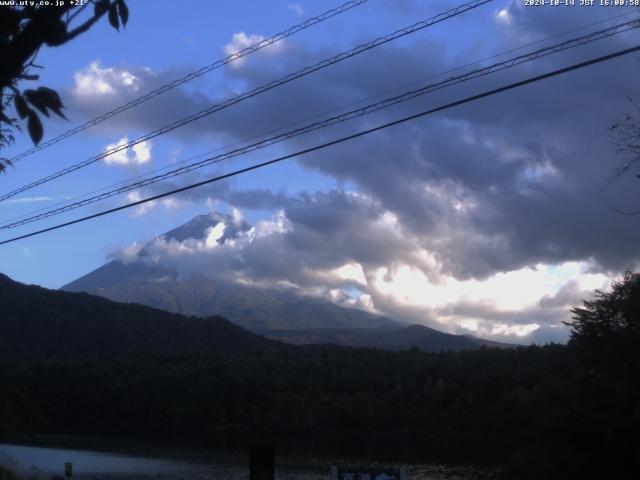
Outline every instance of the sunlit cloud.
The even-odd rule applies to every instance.
[[[123,137],[115,143],[107,145],[105,148],[105,153],[115,149],[121,149],[104,157],[104,162],[108,165],[119,165],[123,166],[130,165],[142,165],[151,161],[151,149],[152,145],[150,141],[144,141],[128,148],[121,148],[128,144],[129,140],[127,137]]]
[[[262,35],[254,34],[247,35],[245,32],[241,31],[233,34],[231,41],[223,46],[223,51],[225,55],[230,56],[241,51],[250,46],[263,41],[266,37]],[[275,54],[282,50],[285,42],[282,40],[272,44],[260,50],[260,54]],[[246,57],[241,57],[228,64],[233,68],[237,68],[243,65],[246,61]]]
[[[118,70],[114,68],[106,68],[102,67],[99,61],[93,61],[84,69],[75,74],[75,83],[72,91],[76,95],[83,97],[99,97],[115,95],[120,88],[124,88],[135,92],[139,90],[140,86],[140,81],[138,77],[132,73],[126,70]]]

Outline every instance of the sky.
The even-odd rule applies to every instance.
[[[634,110],[640,56],[631,55],[437,113],[360,138],[142,206],[0,247],[0,271],[21,282],[57,289],[112,259],[135,261],[142,245],[153,245],[153,262],[177,266],[185,273],[223,274],[226,280],[261,286],[279,285],[410,323],[420,323],[440,330],[520,343],[566,342],[570,310],[639,261],[640,216],[626,216],[615,211],[640,209],[640,181],[633,174],[610,180],[626,158],[618,153],[609,127]],[[625,7],[525,6],[523,0],[495,1],[247,100],[0,203],[3,222],[198,156],[215,155],[277,130],[283,131],[460,73],[635,18],[640,12]],[[130,22],[118,33],[104,21],[65,46],[43,49],[39,55],[41,83],[60,92],[68,120],[45,119],[45,141],[164,84],[338,5],[340,1],[207,1],[129,0]],[[168,92],[77,135],[19,161],[0,178],[2,193],[7,192],[213,105],[349,49],[457,6],[459,1],[370,0],[364,4]],[[639,35],[635,30],[420,97],[400,105],[45,220],[0,233],[1,240],[93,213],[303,149],[512,82],[637,44]],[[170,240],[157,237],[206,212],[212,213],[210,230],[201,238]],[[31,147],[29,137],[21,135],[3,154],[9,158]],[[225,230],[236,233],[222,244]]]

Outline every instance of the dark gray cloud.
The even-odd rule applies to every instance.
[[[540,283],[545,277],[528,285],[526,276],[499,282],[489,290],[477,292],[478,285],[471,282],[447,285],[451,279],[443,275],[437,262],[425,255],[420,239],[404,228],[377,202],[368,197],[340,190],[312,195],[277,196],[280,210],[272,219],[249,225],[238,210],[228,214],[212,213],[201,216],[142,247],[124,249],[120,256],[131,263],[132,257],[173,269],[184,275],[205,275],[231,282],[247,282],[264,286],[282,285],[297,288],[302,292],[326,297],[338,302],[373,309],[402,322],[424,324],[438,329],[507,341],[530,342],[558,341],[567,332],[560,322],[569,320],[569,309],[588,296],[588,291],[575,280],[566,281],[561,288],[541,296]],[[521,288],[521,307],[500,304],[500,298],[510,300],[510,294],[503,288]],[[402,271],[407,265],[415,268],[424,275],[413,279],[403,278]],[[248,200],[254,194],[261,199],[265,192],[245,191],[243,197]],[[400,288],[390,292],[385,285],[400,282]]]
[[[299,164],[355,186],[357,193],[333,192],[292,196],[273,191],[236,191],[228,186],[217,191],[185,193],[185,198],[216,197],[240,208],[282,210],[291,229],[242,246],[242,254],[220,261],[256,281],[288,281],[305,288],[332,287],[336,284],[318,274],[356,261],[372,279],[377,269],[413,265],[434,281],[444,275],[463,281],[488,279],[500,272],[508,272],[538,265],[583,262],[596,272],[615,273],[637,261],[640,232],[636,218],[615,214],[610,207],[634,208],[640,205],[640,186],[634,178],[625,178],[603,189],[619,162],[607,130],[629,106],[626,96],[636,94],[637,59],[627,57],[456,108],[358,140],[299,158]],[[212,135],[233,141],[248,138],[439,73],[473,60],[613,15],[609,9],[584,9],[522,8],[512,1],[502,18],[496,9],[494,36],[466,40],[463,50],[429,38],[428,32],[398,44],[389,45],[267,93],[184,129],[179,138]],[[527,338],[548,339],[567,337],[559,322],[567,318],[568,306],[586,292],[582,285],[568,283],[557,292],[538,299],[518,312],[478,301],[425,308],[368,286],[376,308],[386,313],[424,322],[438,322],[438,318],[483,318],[494,325],[521,326],[535,323],[541,326]],[[630,45],[628,34],[554,56],[512,70],[454,87],[354,122],[288,142],[285,148],[291,151],[572,63]],[[307,50],[291,42],[276,55],[251,57],[239,67],[224,70],[228,86],[250,89],[337,52],[330,50]],[[214,99],[215,95],[177,90],[160,110],[139,110],[128,121],[141,128],[153,126],[169,112],[174,116]],[[494,329],[481,326],[495,338],[510,334],[507,327]],[[411,2],[405,2],[403,9],[415,8]]]
[[[358,188],[379,200],[417,234],[425,237],[425,246],[433,248],[452,273],[462,278],[480,277],[538,262],[594,259],[604,270],[620,270],[635,258],[640,232],[627,218],[613,213],[609,207],[638,203],[637,184],[625,180],[610,188],[601,190],[617,163],[607,131],[627,105],[624,92],[632,92],[636,60],[629,58],[492,98],[341,146],[300,159],[305,166],[357,184]],[[238,139],[267,129],[271,125],[301,118],[300,110],[315,112],[345,103],[348,98],[362,98],[398,84],[398,72],[411,79],[447,69],[443,47],[418,41],[410,48],[386,47],[375,53],[375,59],[364,57],[325,72],[227,113],[223,132]],[[493,78],[419,101],[421,106],[431,106],[500,83],[504,83],[624,45],[623,38],[590,48],[588,53],[577,51]],[[247,66],[231,72],[251,86],[261,84],[276,73],[271,65],[247,62]],[[304,63],[310,54],[291,49],[283,64]],[[358,123],[359,127],[393,118],[385,113]],[[394,116],[419,108],[416,104],[395,109]],[[316,142],[331,137],[329,131],[312,136]],[[454,204],[472,205],[466,213],[455,210]],[[308,145],[312,140],[293,141],[292,148]],[[611,76],[611,68],[630,74]],[[426,65],[424,52],[434,53]],[[354,125],[339,129],[341,133],[350,132]]]
[[[187,73],[185,69],[168,70],[156,72],[144,67],[128,65],[108,66],[96,60],[84,69],[76,73],[74,85],[63,92],[69,118],[78,124],[111,111],[167,84]],[[110,134],[128,132],[149,132],[188,116],[211,104],[210,93],[195,89],[175,88],[167,92],[113,117],[99,124],[95,129]],[[204,132],[186,128],[173,133],[180,139],[192,141]]]

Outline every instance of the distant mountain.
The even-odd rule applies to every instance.
[[[324,299],[301,295],[291,289],[268,289],[227,283],[202,276],[179,276],[176,271],[147,261],[147,246],[140,251],[136,260],[126,263],[115,260],[62,287],[63,291],[86,292],[120,302],[135,302],[172,312],[197,316],[220,315],[243,327],[256,332],[285,329],[330,328],[362,328],[398,325],[389,319],[360,310],[342,307]],[[164,239],[180,241],[205,238],[209,229],[221,221],[225,224],[224,234],[217,241],[223,243],[236,235],[238,230],[247,227],[239,226],[228,215],[213,213],[198,216],[189,222],[163,235]]]
[[[188,317],[140,305],[121,304],[102,298],[82,293],[71,293],[24,285],[0,274],[0,361],[15,360],[34,360],[58,358],[82,358],[109,357],[127,353],[140,352],[166,354],[205,352],[233,353],[290,348],[279,342],[272,341],[250,332],[218,316],[206,318]]]
[[[501,348],[508,345],[482,340],[471,336],[451,335],[419,325],[407,326],[361,310],[342,307],[324,299],[301,295],[292,289],[267,289],[225,282],[200,275],[179,275],[177,271],[150,261],[149,243],[133,259],[125,262],[114,260],[61,288],[65,291],[91,293],[119,302],[144,304],[158,309],[185,315],[205,316],[219,315],[255,333],[296,345],[320,344],[400,350],[414,347],[431,352],[475,349],[484,346]],[[236,238],[239,231],[245,231],[250,227],[242,221],[220,213],[199,216],[161,236],[168,241],[202,240],[206,238],[214,226],[223,223],[225,227],[216,241],[220,244]]]
[[[394,351],[415,348],[428,352],[471,350],[483,347],[498,348],[511,348],[516,346],[513,345],[479,339],[472,336],[447,334],[421,325],[411,325],[409,326],[386,326],[375,328],[353,329],[336,329],[332,328],[318,329],[267,331],[261,332],[267,337],[296,345],[329,344],[359,348],[375,348]]]
[[[227,284],[201,276],[180,277],[174,272],[158,266],[151,266],[141,263],[124,264],[119,261],[112,261],[83,277],[62,287],[63,291],[86,292],[121,302],[133,302],[180,314],[204,316],[218,314],[245,328],[258,332],[265,330],[332,327],[337,328],[354,328],[375,327],[394,324],[391,320],[360,310],[341,307],[323,299],[300,295],[289,289],[266,289],[233,284]]]

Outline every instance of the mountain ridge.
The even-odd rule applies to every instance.
[[[341,306],[323,298],[300,294],[293,288],[267,288],[247,285],[215,277],[214,265],[211,266],[212,275],[178,273],[176,267],[167,267],[154,262],[152,245],[155,239],[142,246],[133,259],[111,261],[62,287],[64,291],[83,291],[119,302],[139,303],[170,312],[198,316],[219,315],[255,333],[297,345],[322,344],[395,350],[415,347],[428,351],[475,349],[483,346],[501,348],[506,345],[469,336],[449,334],[420,325],[408,325],[362,310]],[[251,227],[240,217],[213,212],[207,215],[198,215],[188,222],[157,237],[167,242],[201,241],[214,242],[220,245],[236,239]],[[377,328],[388,328],[384,332]]]
[[[185,316],[156,309],[144,305],[119,303],[89,294],[46,289],[38,286],[21,284],[0,273],[0,303],[3,313],[0,322],[0,360],[24,360],[110,357],[133,353],[179,354],[184,353],[221,353],[226,354],[291,348],[280,342],[270,340],[248,331],[219,316],[212,316],[205,318]]]
[[[358,348],[372,348],[395,351],[417,348],[426,352],[437,353],[441,351],[453,351],[470,350],[482,348],[515,348],[516,345],[489,341],[466,335],[456,335],[446,333],[418,324],[403,326],[383,326],[372,328],[341,329],[331,328],[270,331],[266,330],[258,332],[266,337],[295,345],[313,345],[330,344],[338,346]]]
[[[300,295],[288,289],[250,287],[236,284],[230,285],[202,276],[178,277],[177,273],[161,266],[144,264],[140,262],[125,264],[116,259],[62,287],[63,291],[85,292],[122,302],[140,303],[175,313],[202,316],[218,314],[241,326],[255,331],[265,329],[276,330],[280,329],[332,327],[337,328],[352,328],[373,327],[397,324],[388,318],[353,308],[342,307],[323,299]]]

